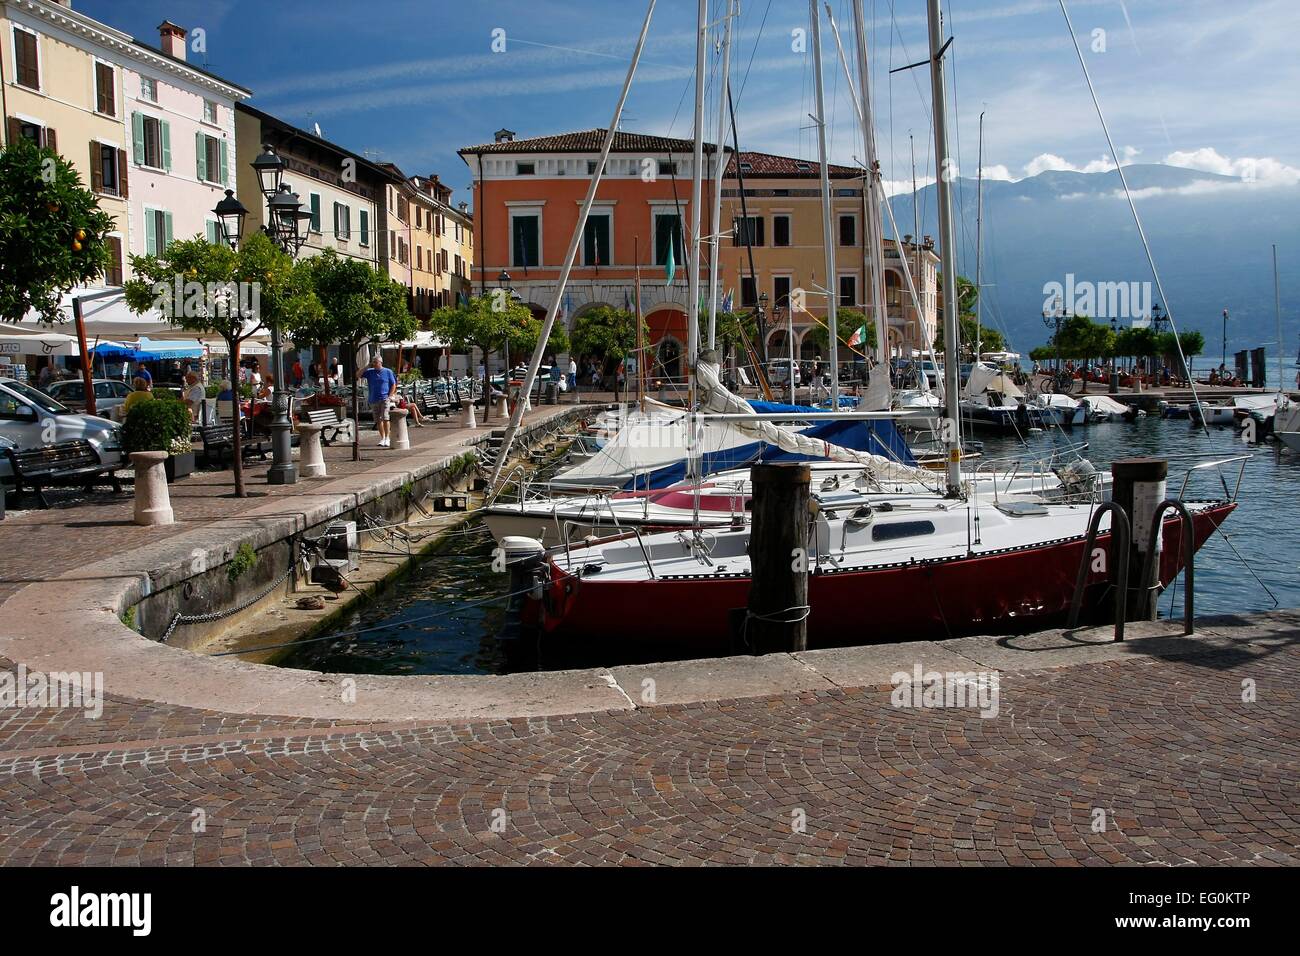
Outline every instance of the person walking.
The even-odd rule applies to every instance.
[[[391,370],[384,367],[381,356],[377,350],[369,366],[361,374],[358,381],[365,380],[368,386],[368,398],[371,410],[380,435],[378,447],[390,448],[389,425],[389,413],[397,387],[397,378]]]
[[[567,385],[569,391],[573,393],[575,404],[578,400],[577,391],[577,380],[578,366],[575,357],[571,355],[569,364]]]

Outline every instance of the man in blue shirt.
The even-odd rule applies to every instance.
[[[361,373],[360,379],[364,379],[368,385],[368,398],[374,419],[377,425],[380,437],[377,447],[390,447],[389,428],[389,412],[397,387],[397,378],[391,370],[383,366],[381,354],[377,351],[371,361],[370,366]]]

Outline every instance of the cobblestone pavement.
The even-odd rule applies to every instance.
[[[829,691],[565,717],[446,725],[313,728],[308,721],[223,720],[220,715],[173,715],[161,724],[175,733],[127,739],[135,725],[119,723],[114,743],[45,745],[0,754],[0,861],[8,864],[725,863],[867,863],[1001,865],[1300,863],[1300,706],[1300,651],[1287,645],[1259,658],[1232,654],[1114,662],[1003,676],[998,716],[983,720],[974,709],[895,709],[887,687]],[[1242,681],[1254,680],[1259,699],[1242,703]]]

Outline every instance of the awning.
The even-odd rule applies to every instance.
[[[204,347],[200,342],[194,339],[162,340],[141,336],[136,345],[141,360],[169,360],[189,358],[201,358],[204,354]]]
[[[255,339],[249,339],[240,343],[240,357],[252,355],[269,355],[271,351],[270,346],[266,342]],[[207,349],[209,356],[226,356],[230,353],[227,344],[223,339],[205,339],[201,342]]]
[[[436,336],[433,331],[421,330],[416,333],[415,338],[402,341],[399,345],[404,349],[415,348],[415,349],[440,348],[446,348],[448,343]],[[386,343],[384,347],[394,347]]]
[[[21,355],[75,356],[79,354],[79,347],[75,336],[34,326],[26,328],[9,324],[0,324],[0,354]]]

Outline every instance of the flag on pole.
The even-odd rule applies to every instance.
[[[734,289],[728,288],[722,302],[722,311],[727,312],[731,312],[733,307],[733,303]]]
[[[855,347],[860,344],[861,344],[865,336],[865,324],[861,326],[860,325],[847,342],[848,346]]]
[[[665,267],[666,280],[666,285],[671,285],[674,281],[676,269],[674,250],[675,243],[670,236],[668,252]]]

